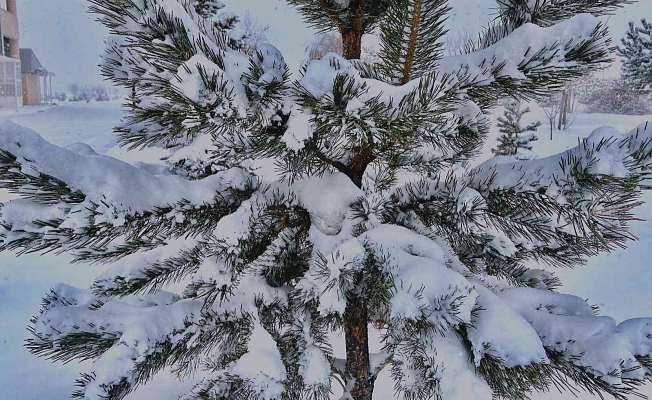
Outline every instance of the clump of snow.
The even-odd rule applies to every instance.
[[[282,82],[284,73],[287,68],[283,55],[276,47],[268,43],[263,43],[257,47],[256,51],[262,55],[262,61],[261,65],[264,71],[264,72],[257,81],[261,83],[270,83],[274,81]]]
[[[540,269],[529,269],[520,277],[520,281],[529,284],[527,285],[536,289],[544,290],[549,289],[545,281],[548,280],[555,280],[555,275],[548,271]]]
[[[647,345],[640,345],[642,339],[638,338],[631,342],[633,332],[639,333],[649,328],[649,321],[645,320],[626,321],[619,325],[610,317],[595,316],[590,307],[580,298],[535,289],[521,288],[505,290],[499,294],[510,306],[524,317],[536,331],[545,347],[564,353],[567,359],[579,366],[585,367],[609,384],[616,385],[622,384],[624,380],[630,379],[643,380],[646,372],[636,357],[642,355],[639,351],[650,351]]]
[[[330,254],[324,255],[326,263],[323,267],[315,260],[308,271],[297,285],[297,289],[302,292],[306,297],[319,299],[319,303],[318,310],[324,315],[332,313],[338,313],[343,315],[346,307],[346,298],[339,284],[339,279],[343,272],[359,269],[366,255],[366,251],[360,242],[356,238],[352,238],[340,245]]]
[[[311,120],[312,116],[306,111],[302,111],[295,107],[291,112],[287,124],[287,128],[282,137],[282,141],[286,144],[287,148],[295,151],[299,151],[305,146],[304,142],[312,137],[313,125]]]
[[[204,106],[212,106],[216,114],[223,118],[230,117],[235,109],[242,116],[246,115],[246,109],[247,99],[240,82],[242,67],[238,64],[245,61],[229,53],[224,59],[226,71],[222,70],[205,56],[200,54],[195,55],[179,67],[175,78],[170,81],[180,92],[193,101]],[[225,93],[235,93],[236,96],[219,98],[217,93],[206,86],[206,82],[200,73],[201,69],[209,79],[215,78],[220,82],[226,83]]]
[[[203,173],[206,167],[211,164],[211,155],[210,150],[215,147],[213,143],[211,135],[199,135],[198,137],[186,146],[180,148],[170,155],[165,157],[166,161],[173,166],[176,165],[190,166],[198,172]]]
[[[506,234],[499,230],[492,227],[488,227],[483,233],[490,235],[492,238],[488,245],[500,254],[508,257],[512,257],[517,253],[517,249],[516,245]]]
[[[360,77],[359,73],[352,62],[335,53],[327,53],[322,59],[311,61],[307,67],[305,72],[299,81],[302,87],[311,93],[314,97],[319,98],[330,93],[333,86],[333,82],[338,75],[348,75],[352,77]]]
[[[466,211],[473,208],[474,204],[477,203],[484,204],[485,202],[482,196],[475,190],[471,188],[467,187],[462,190],[459,194],[457,198],[457,211],[460,212]]]
[[[256,322],[247,345],[247,352],[235,362],[229,371],[250,383],[252,389],[258,393],[260,399],[269,400],[279,399],[285,391],[282,383],[288,376],[279,351],[274,340],[271,336],[260,324]]]
[[[390,256],[391,268],[388,272],[392,275],[395,285],[391,300],[392,308],[390,313],[392,318],[417,318],[424,317],[443,330],[462,322],[469,323],[472,311],[478,295],[473,286],[465,277],[447,266],[455,257],[433,241],[406,228],[389,225],[381,225],[364,233],[359,239],[379,252]]]
[[[507,367],[526,366],[535,363],[548,363],[548,358],[537,333],[525,319],[506,304],[501,298],[479,284],[475,289],[480,293],[477,304],[481,309],[468,330],[468,337],[473,345],[474,361],[478,366],[486,352],[500,358]]]
[[[309,386],[322,385],[326,386],[330,384],[330,376],[331,372],[330,363],[322,351],[317,346],[309,345],[302,354],[299,366],[299,372],[304,378],[304,383]]]
[[[482,399],[488,399],[493,397],[493,392],[487,383],[477,375],[473,366],[468,360],[468,353],[458,338],[448,337],[435,339],[435,347],[436,351],[435,356],[440,368],[438,369],[439,393],[441,398],[455,400]]]
[[[301,205],[302,205],[309,211],[312,223],[322,232],[327,235],[334,235],[341,231],[346,216],[347,210],[351,204],[364,194],[347,176],[338,172],[336,173],[327,173],[322,176],[306,178],[298,181],[292,185],[291,189],[297,196]]]
[[[623,161],[628,160],[629,148],[624,146],[610,145],[603,145],[605,144],[614,143],[623,136],[612,127],[602,127],[593,131],[586,140],[588,146],[595,148],[601,147],[599,153],[599,161],[591,166],[590,171],[596,174],[610,175],[616,177],[624,177],[630,174],[629,170]]]
[[[586,301],[576,296],[556,293],[544,290],[540,290],[532,288],[513,288],[499,292],[499,296],[507,301],[509,305],[517,310],[528,309],[534,309],[558,315],[574,316],[591,317],[595,316],[594,311]]]
[[[617,328],[618,333],[627,339],[632,354],[639,356],[647,355],[652,353],[652,318],[637,318],[624,321],[619,324]]]

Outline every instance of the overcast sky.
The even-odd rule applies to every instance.
[[[60,90],[71,83],[98,83],[102,81],[98,66],[107,33],[101,24],[95,21],[95,16],[87,14],[88,0],[18,0],[20,35],[20,46],[32,48],[44,66],[57,75],[53,82]],[[254,16],[271,26],[267,39],[282,51],[286,58],[290,67],[295,71],[299,64],[305,44],[312,31],[302,23],[299,16],[281,0],[225,0],[232,10],[242,15],[249,8]],[[495,5],[495,0],[452,0],[451,4],[454,8],[454,12],[449,21],[449,27],[454,30],[464,27],[475,31],[485,25]],[[627,28],[627,22],[647,16],[652,19],[652,6],[652,0],[641,0],[636,4],[627,7],[608,19],[612,35],[616,38],[621,37]],[[608,75],[616,75],[618,71],[617,64],[608,71]]]

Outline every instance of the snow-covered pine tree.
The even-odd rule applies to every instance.
[[[523,149],[530,151],[532,148],[531,142],[538,140],[536,134],[527,132],[536,132],[537,128],[541,126],[541,121],[532,122],[526,126],[521,126],[521,118],[531,110],[527,107],[523,109],[520,101],[510,101],[506,104],[504,115],[497,118],[499,131],[502,133],[497,139],[499,143],[495,149],[491,149],[494,155],[513,156],[518,159],[522,160],[529,159],[528,155],[523,154]]]
[[[638,89],[652,89],[652,24],[645,19],[641,19],[641,26],[635,26],[633,22],[630,22],[626,37],[621,39],[622,46],[618,48],[618,54],[623,57],[622,64],[622,73],[624,78]]]
[[[0,186],[16,196],[1,207],[2,250],[29,252],[72,252],[80,262],[102,262],[111,265],[87,291],[61,284],[45,297],[27,346],[35,354],[57,361],[93,360],[73,396],[83,399],[122,399],[164,368],[199,382],[183,399],[328,399],[334,382],[342,383],[345,399],[370,400],[379,372],[390,370],[398,395],[408,399],[525,399],[534,391],[582,389],[623,399],[652,373],[652,318],[614,323],[580,298],[555,291],[560,284],[549,269],[582,265],[589,256],[621,247],[633,236],[627,230],[652,158],[652,126],[642,125],[625,135],[603,127],[574,149],[546,159],[463,168],[481,146],[489,125],[485,113],[504,97],[527,99],[554,92],[570,79],[603,67],[609,61],[610,39],[596,17],[626,2],[617,0],[501,1],[501,17],[471,54],[443,57],[444,21],[449,10],[446,0],[290,0],[315,27],[339,29],[344,41],[344,57],[331,54],[309,63],[293,80],[280,53],[270,45],[261,45],[254,56],[246,56],[234,43],[231,31],[198,14],[193,4],[184,0],[92,0],[93,9],[113,32],[103,71],[117,84],[133,89],[129,113],[117,131],[123,144],[134,148],[157,146],[169,148],[172,175],[154,175],[106,156],[51,145],[29,130],[3,120],[0,126]],[[377,66],[359,62],[361,36],[376,27],[383,41]],[[369,350],[370,325],[378,327],[384,347],[372,355]],[[346,358],[336,358],[332,351],[332,340],[346,341]],[[276,175],[259,167],[274,163]]]

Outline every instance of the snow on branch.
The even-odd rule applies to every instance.
[[[102,200],[116,207],[119,211],[140,212],[175,203],[183,199],[195,204],[209,202],[218,191],[230,186],[243,185],[248,175],[241,170],[233,169],[223,174],[196,181],[189,181],[177,176],[156,176],[116,159],[102,155],[84,155],[50,144],[33,131],[4,119],[0,124],[0,148],[20,158],[27,165],[34,166],[36,170],[60,180],[70,187],[80,191],[86,195],[87,199],[97,202]]]
[[[591,14],[595,16],[609,15],[618,9],[634,2],[636,0],[496,0],[500,8],[503,23],[516,28],[528,22],[534,23],[540,26],[550,26],[555,23],[581,13]]]
[[[632,174],[644,178],[648,177],[647,168],[652,161],[652,123],[645,122],[623,135],[611,127],[602,127],[595,130],[576,147],[559,154],[535,160],[512,162],[502,162],[501,157],[492,159],[478,166],[473,173],[476,182],[491,182],[485,189],[511,188],[518,190],[536,190],[542,187],[553,187],[560,182],[581,177],[578,173],[585,169],[587,173],[600,175],[604,177],[624,178]],[[492,175],[493,179],[487,180]]]
[[[2,185],[16,192],[22,197],[6,202],[0,210],[3,229],[3,247],[24,248],[28,251],[37,251],[67,247],[76,248],[93,247],[97,250],[121,236],[137,235],[141,238],[147,229],[152,229],[149,236],[154,241],[176,230],[178,236],[202,229],[202,215],[217,211],[227,212],[256,188],[247,173],[239,169],[230,169],[202,180],[190,181],[177,176],[156,176],[111,157],[95,154],[81,154],[50,144],[33,131],[5,120],[0,123],[0,147],[6,160],[0,169]],[[152,217],[158,218],[162,224],[154,224]],[[53,186],[58,192],[53,194]],[[200,222],[190,224],[194,220]]]
[[[468,54],[444,57],[440,60],[438,70],[444,73],[458,73],[462,71],[469,75],[468,89],[472,99],[484,107],[493,105],[497,99],[509,96],[522,97],[530,97],[557,90],[568,80],[604,66],[610,60],[608,49],[611,40],[607,35],[607,31],[597,18],[589,14],[580,14],[546,28],[530,23],[523,25],[493,45]]]

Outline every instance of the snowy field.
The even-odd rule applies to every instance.
[[[38,312],[40,297],[59,281],[80,287],[88,286],[96,275],[106,267],[101,266],[71,265],[69,256],[45,256],[31,255],[17,258],[12,254],[0,254],[0,400],[65,400],[74,389],[74,382],[81,370],[80,364],[55,365],[31,355],[21,345],[28,336],[27,328],[31,316]],[[592,259],[588,266],[572,270],[557,271],[565,285],[562,290],[588,299],[589,303],[599,305],[605,315],[611,315],[618,321],[639,316],[652,316],[652,266],[648,259],[652,254],[652,193],[647,193],[643,199],[649,203],[637,209],[637,216],[647,221],[633,223],[633,233],[641,239],[630,244],[629,248]],[[115,154],[115,138],[111,130],[121,117],[121,107],[115,103],[66,103],[61,106],[23,109],[18,112],[0,112],[0,116],[35,130],[52,143],[62,146],[83,142],[91,146],[96,152]],[[623,116],[599,114],[580,114],[568,131],[555,131],[551,142],[545,123],[539,130],[539,141],[534,143],[533,152],[540,157],[560,152],[577,144],[578,139],[588,136],[593,129],[610,124],[622,133],[647,120],[652,120],[652,116]],[[181,392],[189,386],[160,375],[155,381],[128,398],[132,400],[158,399],[160,395]],[[393,384],[386,372],[380,376],[376,387],[374,400],[394,400]],[[534,396],[536,400],[573,399],[572,394],[551,394]],[[490,148],[495,145],[496,132],[493,132],[481,159],[491,156]],[[540,118],[540,110],[536,109],[528,117]],[[588,399],[593,397],[580,394],[579,399]],[[652,395],[652,386],[643,392]]]

